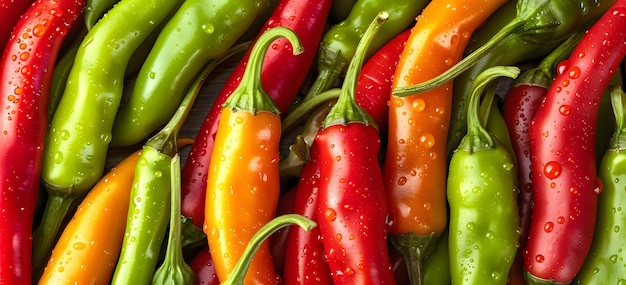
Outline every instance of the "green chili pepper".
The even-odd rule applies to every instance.
[[[251,25],[261,12],[269,6],[269,0],[242,0],[238,1],[216,0],[186,0],[167,23],[161,32],[138,74],[127,104],[120,106],[113,128],[111,146],[133,145],[144,139],[169,119],[182,99],[185,89],[193,78],[209,60],[223,56]]]
[[[505,284],[516,253],[519,239],[517,202],[516,198],[517,188],[515,165],[509,152],[498,139],[484,128],[486,118],[479,118],[479,103],[482,91],[497,77],[505,76],[515,78],[519,72],[519,68],[498,66],[486,70],[477,77],[470,98],[468,113],[468,128],[467,133],[454,153],[450,163],[447,195],[450,207],[449,242],[450,267],[452,283],[465,284]],[[491,88],[483,100],[493,100],[496,91]]]
[[[171,204],[171,169],[172,159],[178,155],[177,137],[208,74],[221,62],[231,55],[232,51],[221,58],[208,64],[192,83],[183,100],[166,126],[144,144],[142,153],[137,164],[133,183],[125,233],[119,260],[113,276],[112,284],[147,284],[152,280],[167,227]],[[246,45],[241,45],[237,50],[245,49]]]
[[[121,0],[87,0],[86,3],[84,13],[85,20],[85,24],[88,30],[91,30],[96,23],[105,15],[107,11],[111,9],[114,5]]]
[[[371,20],[381,11],[389,12],[389,20],[381,29],[378,36],[373,40],[366,56],[368,58],[388,41],[403,31],[412,24],[423,9],[430,1],[424,0],[392,0],[388,1],[370,0],[358,0],[354,5],[347,18],[329,29],[325,34],[320,45],[317,62],[318,70],[318,75],[306,96],[305,100],[329,89],[340,76],[344,75],[351,60],[355,53],[358,44]]]
[[[73,201],[90,190],[103,174],[111,131],[119,103],[122,96],[124,81],[124,71],[132,54],[159,22],[163,20],[177,1],[171,0],[122,0],[86,35],[77,52],[64,92],[50,124],[42,166],[42,182],[50,194],[41,225],[34,234],[33,262],[35,267],[44,265],[57,232]]]
[[[593,285],[598,284],[621,284],[626,282],[626,226],[626,114],[626,95],[620,86],[615,86],[611,91],[611,99],[617,125],[609,146],[604,155],[598,170],[600,178],[603,184],[603,189],[598,198],[598,211],[596,219],[596,229],[589,253],[582,267],[574,280],[573,284]]]

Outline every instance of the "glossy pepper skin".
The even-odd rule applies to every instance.
[[[603,184],[603,189],[598,198],[598,211],[594,236],[590,250],[584,263],[574,280],[573,284],[618,284],[626,279],[626,257],[623,250],[626,246],[626,233],[623,229],[626,225],[626,212],[624,212],[626,197],[626,174],[623,170],[626,163],[626,153],[624,147],[626,115],[624,107],[626,95],[620,86],[613,86],[611,93],[611,97],[617,125],[612,138],[599,166],[598,175]]]
[[[466,114],[469,90],[471,83],[478,74],[487,68],[498,65],[509,65],[539,57],[544,56],[572,33],[583,29],[598,18],[612,4],[613,0],[590,1],[586,0],[518,0],[516,7],[516,15],[507,23],[496,30],[489,24],[486,29],[496,32],[484,38],[485,42],[475,45],[476,49],[465,55],[464,59],[453,66],[449,66],[447,71],[429,80],[405,89],[401,93],[416,93],[432,89],[460,75],[477,64],[481,65],[459,80],[454,80],[459,84],[454,84],[455,89],[450,126],[448,151],[453,150],[466,131]],[[550,47],[551,43],[556,45]]]
[[[430,1],[426,0],[394,0],[388,1],[366,0],[357,0],[346,19],[332,26],[324,35],[318,48],[317,63],[318,74],[313,84],[305,96],[304,101],[327,90],[334,84],[335,80],[345,75],[346,70],[354,55],[358,44],[371,20],[380,10],[390,13],[389,22],[384,25],[383,29],[373,41],[367,55],[369,57],[387,42],[409,27],[422,10]]]
[[[497,138],[484,128],[486,119],[479,114],[479,102],[483,91],[491,81],[501,76],[516,77],[519,69],[512,67],[495,67],[485,71],[476,80],[468,107],[468,132],[451,158],[447,195],[450,206],[449,249],[451,280],[455,284],[506,284],[510,268],[516,254],[519,237],[517,200],[517,183],[514,160],[512,155]],[[484,100],[493,100],[494,90],[492,90]]]
[[[277,106],[262,87],[261,79],[263,60],[266,51],[277,38],[287,38],[292,45],[291,51],[296,55],[302,51],[298,36],[292,31],[283,27],[275,27],[264,32],[253,46],[241,83],[225,103],[221,114],[208,174],[204,223],[203,230],[207,235],[209,247],[219,280],[223,283],[233,271],[246,246],[256,231],[269,222],[275,216],[280,190],[280,180],[278,168],[281,121]],[[251,268],[245,278],[247,284],[277,284],[280,278],[276,273],[270,253],[268,242],[263,242],[251,262]]]
[[[1,15],[3,24],[8,24],[11,17],[18,13],[23,16],[11,26],[13,30],[0,60],[0,87],[2,115],[0,119],[0,158],[1,165],[0,180],[0,245],[3,249],[0,253],[0,284],[31,284],[32,230],[36,204],[40,183],[44,143],[48,125],[47,108],[50,95],[52,71],[62,43],[71,26],[75,23],[84,3],[80,0],[48,1],[35,1],[22,15],[20,4],[2,3],[4,10],[4,5],[15,5],[9,13]]]
[[[283,281],[285,285],[296,284],[333,284],[329,267],[325,259],[323,245],[320,239],[320,233],[319,226],[308,231],[292,226],[289,230],[286,242],[285,257],[285,263],[283,273]],[[317,208],[319,192],[319,188],[321,181],[319,166],[319,153],[318,144],[312,143],[310,151],[310,159],[303,167],[295,192],[295,198],[292,213],[301,215],[314,221],[317,221]],[[317,126],[318,130],[322,126]]]
[[[404,256],[413,283],[420,284],[421,259],[432,249],[437,238],[444,230],[448,222],[446,204],[446,178],[448,166],[445,150],[452,96],[451,83],[431,91],[406,97],[396,96],[394,90],[390,98],[389,115],[388,141],[383,170],[385,185],[389,202],[390,239],[395,248]],[[461,59],[464,50],[473,31],[481,25],[496,9],[507,1],[501,0],[436,0],[430,2],[422,12],[404,48],[393,77],[392,90],[419,83],[436,76]]]
[[[597,210],[597,197],[602,189],[602,182],[597,178],[595,152],[596,121],[598,116],[598,107],[603,94],[618,66],[626,54],[626,1],[618,0],[587,31],[573,51],[569,58],[562,62],[558,69],[557,74],[545,97],[534,116],[530,129],[533,194],[534,208],[526,247],[524,251],[524,264],[527,275],[527,279],[530,284],[569,284],[580,269],[588,253],[593,236]]]
[[[319,153],[319,170],[320,180],[317,199],[317,219],[325,255],[334,284],[396,284],[387,245],[387,227],[385,221],[388,207],[378,157],[381,145],[377,128],[372,118],[356,102],[354,95],[358,74],[363,64],[366,52],[373,38],[390,15],[381,11],[372,21],[357,48],[354,58],[350,64],[338,101],[330,110],[313,143],[318,145]]]
[[[42,170],[42,183],[50,195],[48,201],[41,226],[35,233],[34,252],[34,266],[42,266],[45,262],[54,238],[71,202],[91,189],[103,174],[113,124],[122,95],[124,71],[129,59],[134,51],[177,2],[172,0],[156,0],[152,1],[124,0],[117,4],[86,36],[78,51],[62,98],[50,123],[44,154]],[[143,9],[135,9],[139,4]]]
[[[292,103],[303,83],[314,60],[316,51],[323,33],[330,7],[330,1],[280,0],[274,10],[261,29],[261,32],[277,26],[289,28],[299,36],[305,51],[296,57],[292,53],[291,46],[283,39],[279,39],[276,43],[277,49],[269,49],[263,61],[262,80],[263,89],[270,95],[281,112],[285,112]],[[182,209],[183,215],[190,217],[195,225],[202,227],[204,216],[204,206],[207,176],[211,159],[211,154],[215,144],[215,138],[224,102],[229,98],[239,85],[247,64],[250,54],[250,50],[240,61],[227,79],[212,105],[196,136],[196,142],[191,148],[182,170]]]
[[[185,1],[163,28],[139,72],[127,103],[120,106],[113,128],[111,146],[123,146],[135,144],[146,138],[169,119],[184,96],[186,87],[197,73],[211,60],[223,56],[252,24],[256,18],[269,6],[269,0],[241,0],[237,1],[217,0],[193,0]],[[159,110],[157,113],[144,110]]]

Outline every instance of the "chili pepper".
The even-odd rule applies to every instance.
[[[276,27],[265,31],[253,46],[240,85],[224,103],[215,140],[215,145],[210,162],[206,194],[205,214],[203,231],[207,234],[209,246],[218,277],[222,282],[230,275],[248,242],[255,232],[274,217],[280,190],[280,182],[278,170],[280,131],[280,118],[278,108],[261,86],[262,67],[266,49],[279,37],[286,37],[292,44],[292,52],[297,55],[302,49],[296,33],[284,27]],[[279,282],[269,251],[269,243],[264,243],[253,259],[251,273],[246,276],[247,282],[254,283],[273,284]]]
[[[210,60],[223,56],[228,50],[269,4],[269,0],[224,1],[206,0],[185,1],[163,28],[140,70],[127,103],[120,106],[113,128],[111,146],[123,146],[135,144],[146,138],[156,129],[167,121],[175,111],[176,106],[182,99],[185,88],[190,82],[195,74]],[[148,112],[144,110],[159,110],[159,112]]]
[[[190,267],[193,271],[196,277],[196,282],[193,284],[212,285],[220,285],[219,280],[216,273],[211,256],[210,250],[206,246],[193,258],[189,264]]]
[[[385,219],[387,212],[387,203],[378,158],[381,142],[376,125],[370,115],[358,106],[354,97],[358,75],[365,59],[366,54],[372,40],[391,14],[382,11],[372,20],[356,49],[354,58],[351,62],[337,102],[328,113],[313,143],[313,150],[318,145],[319,183],[316,214],[325,255],[334,284],[395,284],[389,253],[387,247],[387,233]]]
[[[346,19],[332,26],[324,35],[318,49],[317,62],[318,75],[304,98],[306,100],[317,95],[331,87],[339,77],[343,76],[356,51],[356,47],[372,18],[380,11],[387,11],[390,15],[389,22],[383,27],[383,31],[374,40],[371,45],[366,58],[370,56],[391,39],[409,27],[422,10],[430,1],[426,0],[395,0],[391,1],[357,0]]]
[[[326,21],[331,1],[313,1],[291,0],[279,2],[272,15],[264,24],[263,31],[275,26],[280,26],[290,28],[301,38],[305,51],[302,55],[293,56],[288,44],[281,40],[277,42],[276,48],[269,49],[264,60],[262,75],[264,88],[276,103],[280,111],[284,112],[294,99],[306,77],[309,68],[312,64]],[[228,78],[216,98],[198,132],[196,138],[196,142],[191,148],[182,170],[182,187],[183,191],[182,206],[183,215],[191,218],[195,225],[202,227],[204,216],[204,206],[207,175],[223,103],[227,100],[239,85],[249,57],[249,52],[237,65]]]
[[[598,176],[603,182],[603,190],[598,199],[598,212],[596,220],[596,228],[590,250],[584,263],[575,278],[573,284],[618,284],[626,280],[626,276],[623,269],[626,265],[623,250],[626,239],[622,229],[626,224],[626,216],[622,210],[625,199],[624,192],[626,180],[624,176],[626,174],[623,170],[624,158],[624,149],[623,145],[625,130],[624,92],[619,85],[611,88],[611,97],[617,125],[609,146],[604,155],[598,170]]]
[[[243,253],[229,277],[221,284],[226,285],[239,284],[243,285],[250,267],[253,262],[253,257],[262,246],[265,240],[278,230],[289,225],[298,225],[306,230],[310,230],[318,225],[314,222],[296,214],[286,214],[272,219],[255,233],[250,240]]]
[[[129,58],[154,26],[167,15],[168,11],[176,2],[159,0],[147,2],[141,1],[142,9],[136,9],[139,0],[124,0],[111,9],[105,18],[88,33],[78,51],[63,95],[50,124],[44,152],[42,171],[42,181],[49,194],[48,200],[41,225],[34,233],[33,263],[35,267],[44,265],[62,220],[66,215],[69,205],[78,197],[89,191],[103,174],[112,125],[122,94],[124,70]]]
[[[148,140],[143,147],[143,151],[135,170],[136,174],[132,185],[126,225],[120,256],[112,280],[112,284],[145,284],[152,280],[161,247],[168,224],[168,214],[171,208],[171,191],[181,191],[170,187],[172,180],[171,165],[178,154],[177,137],[190,111],[203,83],[208,75],[219,62],[217,61],[205,66],[192,83],[178,109],[164,128]]]
[[[330,269],[325,259],[323,245],[320,239],[320,231],[317,227],[307,231],[296,227],[290,227],[285,246],[285,264],[283,272],[283,284],[287,285],[294,284],[333,284]],[[317,209],[319,188],[321,181],[319,169],[319,146],[313,140],[310,150],[310,159],[303,166],[298,183],[295,190],[295,199],[292,212],[303,216],[317,223]],[[330,109],[323,112],[323,120]],[[321,126],[321,124],[317,126],[318,131]]]
[[[12,0],[0,0],[0,14],[2,16],[0,20],[0,47],[3,47],[0,50],[4,50],[5,46],[9,40],[12,31],[16,25],[20,17],[28,8],[35,0],[24,0],[20,1]]]
[[[414,284],[421,284],[421,259],[431,251],[436,239],[443,231],[447,224],[447,215],[445,189],[448,168],[445,150],[452,94],[451,85],[448,84],[430,92],[409,97],[392,96],[390,100],[388,142],[383,170],[383,174],[389,203],[390,239],[392,243],[405,257],[411,279]],[[467,1],[462,0],[442,1],[431,1],[420,16],[408,39],[393,77],[392,88],[412,85],[435,76],[460,59],[472,32],[479,26],[500,6],[506,1],[499,0]]]
[[[569,57],[559,65],[555,79],[548,89],[544,99],[536,112],[530,127],[532,180],[534,207],[524,256],[527,281],[532,284],[548,283],[553,284],[569,284],[580,269],[589,250],[594,231],[597,208],[597,196],[602,189],[601,181],[597,177],[595,158],[595,141],[598,106],[611,77],[626,54],[626,0],[617,0],[592,26],[581,39]]]
[[[171,161],[170,167],[171,177],[171,187],[172,191],[170,191],[171,199],[170,203],[171,207],[170,211],[169,230],[166,253],[164,261],[156,271],[152,280],[152,284],[191,284],[195,278],[194,272],[184,260],[182,251],[181,234],[180,187],[180,156],[177,152]]]
[[[446,71],[431,79],[412,86],[408,86],[394,91],[394,94],[414,94],[435,88],[456,77],[474,65],[487,55],[505,55],[500,58],[494,58],[489,62],[485,62],[481,68],[473,72],[473,77],[489,66],[510,64],[508,54],[520,55],[516,50],[525,45],[520,43],[524,41],[532,43],[558,43],[566,38],[572,33],[580,30],[592,23],[612,4],[614,0],[598,1],[579,0],[575,1],[527,0],[519,0],[515,17],[490,37],[488,41],[472,52]],[[450,136],[456,136],[450,138],[451,150],[465,132],[467,93],[467,89],[454,91],[463,92],[454,97],[454,105],[452,109],[455,113],[451,120],[451,127]],[[516,61],[539,56],[532,51],[521,53],[522,58],[515,58]],[[472,82],[472,77],[457,81]]]
[[[480,74],[474,82],[468,106],[468,127],[467,134],[451,157],[447,195],[450,207],[449,244],[450,268],[452,284],[506,284],[510,268],[516,253],[519,238],[517,202],[516,198],[517,184],[514,159],[499,139],[484,128],[488,116],[480,116],[478,111],[482,92],[487,92],[483,101],[494,100],[495,90],[493,85],[489,86],[495,79],[504,76],[514,78],[518,75],[519,69],[515,67],[499,67],[490,68]]]
[[[448,230],[445,230],[437,241],[434,250],[428,255],[424,257],[422,272],[423,272],[423,284],[440,284],[442,285],[451,284],[450,266],[449,249],[448,250],[449,242],[449,235]]]
[[[83,1],[47,1],[41,0],[28,7],[22,17],[13,25],[14,29],[3,53],[0,63],[0,74],[3,114],[0,118],[1,139],[0,150],[0,162],[2,166],[0,173],[0,241],[5,248],[0,254],[0,284],[31,284],[32,229],[41,173],[43,150],[48,123],[46,111],[50,93],[51,74],[61,45],[69,29],[75,22],[82,8]],[[16,13],[20,7],[16,4],[12,4],[11,13]],[[4,19],[13,15],[2,14],[3,24],[10,24]]]
[[[502,112],[509,131],[517,163],[517,176],[520,186],[520,193],[518,193],[518,207],[520,211],[520,225],[521,229],[520,248],[524,247],[528,232],[531,217],[532,205],[532,191],[530,149],[530,143],[528,130],[532,119],[555,75],[558,63],[567,58],[584,33],[575,33],[546,57],[536,66],[526,70],[515,80],[504,99]]]

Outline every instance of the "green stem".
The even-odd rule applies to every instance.
[[[378,13],[376,18],[370,24],[365,32],[356,49],[355,54],[348,67],[339,98],[327,116],[322,125],[323,128],[337,124],[346,124],[354,122],[358,122],[377,127],[376,123],[367,112],[360,107],[356,102],[355,97],[355,92],[359,74],[366,57],[367,51],[377,32],[389,18],[389,12],[382,11]]]
[[[464,58],[446,71],[431,79],[423,82],[416,85],[396,88],[392,92],[393,96],[404,97],[428,91],[436,88],[453,79],[470,68],[492,51],[496,49],[508,36],[517,32],[521,28],[523,28],[526,21],[516,17],[516,18],[506,25],[498,32],[486,43]]]
[[[300,215],[294,214],[284,214],[273,219],[256,232],[254,236],[251,239],[236,265],[235,267],[227,279],[221,284],[223,285],[244,284],[245,275],[252,261],[253,256],[264,241],[277,231],[287,226],[293,225],[297,225],[301,227],[306,231],[308,231],[318,225],[315,222]]]
[[[515,78],[519,75],[520,69],[513,66],[494,66],[480,73],[472,85],[468,106],[467,123],[468,129],[466,134],[458,148],[464,148],[470,153],[487,148],[492,148],[494,144],[494,141],[482,122],[486,120],[479,111],[481,98],[484,90],[490,86],[495,87],[491,84],[498,78],[504,76],[512,78]]]
[[[289,131],[293,127],[302,119],[308,114],[321,105],[331,100],[337,99],[341,92],[341,88],[334,88],[323,92],[318,95],[305,100],[295,108],[288,114],[285,117],[282,121],[282,131],[285,132]]]
[[[285,38],[291,42],[294,56],[300,54],[304,51],[297,34],[288,28],[282,27],[275,27],[262,33],[252,48],[244,74],[239,86],[229,97],[224,104],[224,108],[229,108],[235,110],[243,110],[248,111],[255,115],[257,112],[268,111],[277,114],[280,112],[275,103],[262,87],[262,70],[263,60],[268,48],[273,41],[279,38]]]
[[[239,44],[228,50],[226,54],[218,59],[213,60],[208,63],[192,83],[188,91],[183,100],[174,114],[163,128],[146,142],[146,145],[151,147],[160,152],[172,157],[178,152],[177,139],[179,133],[188,115],[192,108],[196,98],[204,82],[210,73],[221,63],[235,54],[245,51],[250,47],[251,42],[244,42],[246,43]]]
[[[69,210],[73,202],[77,200],[78,196],[64,196],[50,192],[40,225],[33,234],[33,256],[32,260],[33,266],[33,280],[38,280],[44,269],[52,250],[60,229]]]
[[[169,234],[167,244],[167,248],[164,262],[156,271],[151,284],[192,284],[195,278],[194,273],[184,259],[182,254],[181,231],[181,205],[180,200],[181,193],[180,189],[181,185],[180,170],[180,157],[177,153],[172,160],[170,165],[171,171],[171,198],[170,219]]]
[[[610,95],[611,103],[613,110],[616,122],[616,128],[611,141],[610,145],[611,149],[618,150],[624,149],[626,144],[626,136],[623,135],[626,133],[626,100],[624,100],[625,94],[621,86],[611,86]]]

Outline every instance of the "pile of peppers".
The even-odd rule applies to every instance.
[[[239,0],[0,0],[0,284],[520,284],[626,284],[626,109],[626,0]]]

